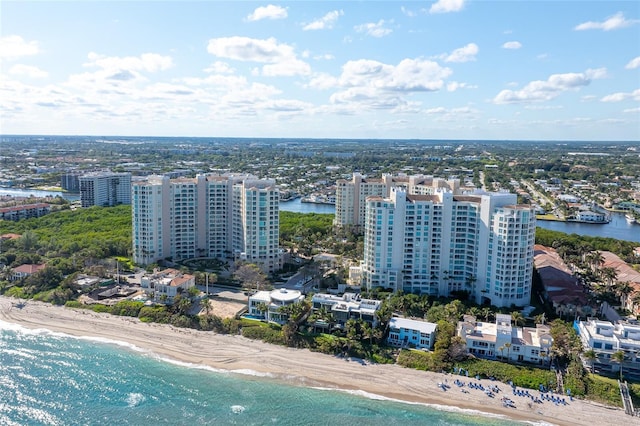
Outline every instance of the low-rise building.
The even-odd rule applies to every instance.
[[[559,255],[555,249],[541,245],[534,245],[534,265],[540,279],[543,289],[543,295],[552,305],[557,315],[572,319],[578,316],[592,315],[593,310],[589,304],[588,295],[585,288]]]
[[[594,350],[596,357],[593,361],[584,358],[585,363],[596,371],[616,373],[623,369],[623,373],[639,378],[640,374],[640,325],[636,322],[620,322],[614,323],[593,318],[589,318],[585,321],[575,321],[574,327],[578,333],[585,350]],[[613,360],[611,355],[622,350],[625,354],[624,362],[620,363]]]
[[[610,268],[616,271],[615,281],[618,283],[624,283],[628,284],[628,290],[620,294],[620,301],[622,306],[629,311],[636,315],[640,314],[640,273],[633,268],[617,255],[609,251],[603,251],[599,253],[602,258],[601,268]]]
[[[267,321],[282,324],[286,323],[288,319],[288,313],[282,312],[282,308],[289,305],[302,302],[305,296],[299,291],[282,288],[270,291],[259,291],[250,296],[248,302],[248,313],[253,316],[263,319]]]
[[[31,275],[44,269],[47,266],[44,264],[24,264],[19,266],[12,269],[12,272],[9,278],[10,281],[15,281],[26,278]]]
[[[577,221],[584,222],[602,223],[608,221],[608,218],[606,214],[587,210],[585,211],[581,211],[577,213],[576,218]]]
[[[466,343],[468,353],[481,358],[505,360],[517,362],[525,362],[537,364],[542,364],[549,359],[549,352],[553,342],[549,326],[537,323],[536,328],[524,327],[511,327],[511,315],[497,314],[495,322],[478,322],[474,316],[465,315],[463,321],[458,323],[457,333]]]
[[[185,274],[178,270],[172,269],[167,269],[160,271],[155,271],[150,275],[141,276],[141,287],[147,294],[152,295],[155,301],[159,301],[165,298],[167,302],[171,303],[173,299],[178,293],[186,291],[195,286],[195,278],[193,275]]]
[[[360,319],[368,323],[373,327],[377,326],[378,320],[376,312],[380,307],[381,301],[361,298],[359,294],[351,293],[345,293],[341,296],[322,293],[318,293],[313,296],[312,301],[312,310],[324,309],[333,316],[334,324],[339,327],[343,327],[349,319]]]
[[[16,221],[24,219],[35,218],[43,216],[47,214],[51,211],[51,206],[46,203],[38,203],[34,204],[30,204],[22,205],[0,208],[0,220],[7,220]]]
[[[398,347],[411,347],[419,349],[432,349],[435,342],[437,328],[437,324],[428,322],[404,318],[398,318],[394,317],[389,320],[389,333],[387,341],[390,345]]]

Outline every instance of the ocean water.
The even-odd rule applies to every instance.
[[[470,412],[451,412],[420,404],[411,404],[340,391],[287,386],[266,377],[217,371],[192,365],[185,365],[165,360],[122,343],[75,338],[42,330],[33,331],[0,321],[0,425],[386,425],[470,425],[507,426],[515,422]]]

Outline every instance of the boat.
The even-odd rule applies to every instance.
[[[626,214],[625,217],[626,221],[631,224],[635,223],[637,222],[634,216],[630,214]]]

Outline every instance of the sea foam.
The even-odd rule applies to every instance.
[[[472,416],[477,415],[488,418],[502,419],[505,420],[510,418],[504,415],[486,412],[478,410],[440,404],[428,403],[409,401],[392,398],[377,394],[361,390],[349,390],[337,388],[316,387],[312,387],[313,389],[324,390],[333,392],[337,391],[373,400],[387,401],[412,405],[422,406],[435,409],[440,411],[463,414]]]

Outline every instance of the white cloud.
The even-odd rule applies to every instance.
[[[429,13],[441,13],[456,12],[462,10],[464,6],[465,0],[439,0],[429,8]]]
[[[593,95],[584,95],[586,96],[582,96],[581,99],[582,102],[589,102],[593,101],[597,99],[597,96]]]
[[[340,107],[340,114],[355,113],[365,110],[375,110],[386,109],[395,112],[415,113],[419,112],[419,103],[407,101],[406,96],[413,93],[436,91],[444,88],[444,80],[453,72],[448,68],[441,67],[437,62],[421,59],[405,59],[396,65],[392,65],[372,60],[362,60],[348,61],[344,64],[341,76],[335,81],[326,76],[317,76],[313,81],[313,87],[322,88],[330,88],[332,84],[342,89],[330,96],[330,100],[333,106]]]
[[[524,107],[525,109],[534,110],[549,110],[562,109],[565,107],[561,105],[525,105]]]
[[[354,28],[355,32],[364,33],[372,37],[380,38],[385,36],[391,34],[393,30],[388,28],[384,28],[385,20],[381,20],[376,23],[367,23],[355,26]]]
[[[638,56],[630,61],[625,67],[625,69],[635,69],[640,67],[640,56]]]
[[[321,55],[317,55],[313,56],[313,59],[318,60],[331,60],[335,59],[335,56],[331,54],[323,54]]]
[[[416,17],[417,15],[417,13],[404,7],[405,6],[401,6],[401,11],[405,16],[410,17]]]
[[[309,30],[313,30],[332,29],[334,25],[339,17],[344,15],[343,10],[336,10],[329,12],[321,18],[314,21],[303,26],[303,30],[307,31]]]
[[[30,78],[44,78],[48,77],[48,73],[36,67],[22,64],[16,64],[9,69],[9,74],[20,76],[26,76]]]
[[[277,63],[295,56],[292,46],[284,44],[279,44],[275,38],[263,39],[254,39],[246,37],[236,36],[213,39],[209,40],[207,51],[218,57],[244,61],[250,61],[262,63]]]
[[[328,74],[324,73],[320,73],[313,76],[310,80],[307,87],[308,87],[320,90],[324,90],[328,89],[335,88],[339,85],[338,79]]]
[[[461,48],[456,49],[450,54],[445,54],[438,56],[446,62],[452,62],[459,63],[472,61],[476,60],[475,56],[479,50],[478,46],[474,43],[470,43],[465,46]]]
[[[273,5],[269,5],[256,8],[252,13],[247,16],[247,21],[258,21],[264,19],[284,19],[288,17],[287,9],[280,6]]]
[[[209,40],[208,48],[208,52],[219,57],[243,61],[248,61],[268,64],[262,68],[262,74],[268,76],[281,76],[308,75],[311,71],[310,66],[304,61],[297,59],[293,47],[286,44],[279,44],[275,38],[263,39],[254,39],[246,37],[233,36]]]
[[[640,89],[637,89],[632,92],[628,93],[620,92],[605,96],[599,100],[602,102],[619,102],[631,99],[636,101],[640,101]]]
[[[606,69],[603,68],[599,69],[589,69],[582,73],[574,73],[556,74],[552,75],[545,81],[539,80],[528,83],[525,87],[520,90],[503,90],[494,98],[493,102],[497,104],[522,103],[541,101],[547,101],[555,98],[561,93],[568,90],[577,90],[582,87],[589,85],[593,79],[605,78],[606,74]]]
[[[504,43],[502,46],[502,48],[507,49],[519,49],[523,46],[522,45],[520,42],[516,41],[511,41]]]
[[[13,59],[25,56],[37,55],[40,51],[37,41],[26,41],[20,36],[16,35],[12,35],[0,38],[0,58]]]
[[[462,83],[454,81],[447,83],[447,91],[451,92],[455,91],[459,89],[475,89],[478,87],[475,85],[471,85],[467,83]]]
[[[340,84],[345,87],[352,87],[363,86],[372,87],[378,90],[384,90],[400,92],[414,92],[439,90],[443,87],[444,81],[451,73],[450,68],[444,68],[435,62],[421,59],[404,59],[396,66],[386,64],[372,60],[362,60],[350,61],[345,64],[340,79]]]
[[[305,62],[301,60],[293,58],[274,64],[268,64],[263,66],[262,71],[262,75],[269,76],[284,76],[307,75],[311,74],[311,67]]]
[[[589,21],[578,25],[573,29],[577,31],[588,30],[600,30],[607,31],[620,29],[631,26],[637,24],[640,20],[632,19],[625,19],[623,12],[619,12],[614,15],[607,18],[604,22]]]
[[[637,108],[633,108],[625,109],[624,108],[623,113],[640,113],[640,107],[635,107]]]
[[[221,74],[231,74],[235,72],[235,71],[228,63],[221,61],[216,61],[208,67],[203,70],[208,73]]]
[[[143,54],[138,57],[109,57],[92,52],[87,56],[90,62],[82,65],[89,67],[96,66],[108,70],[141,71],[155,72],[161,70],[165,70],[173,66],[173,62],[171,57],[152,53],[147,53]]]
[[[478,110],[467,106],[461,107],[448,109],[443,107],[439,107],[428,109],[425,112],[430,115],[437,114],[449,114],[453,115],[460,114],[474,114],[479,112]]]

